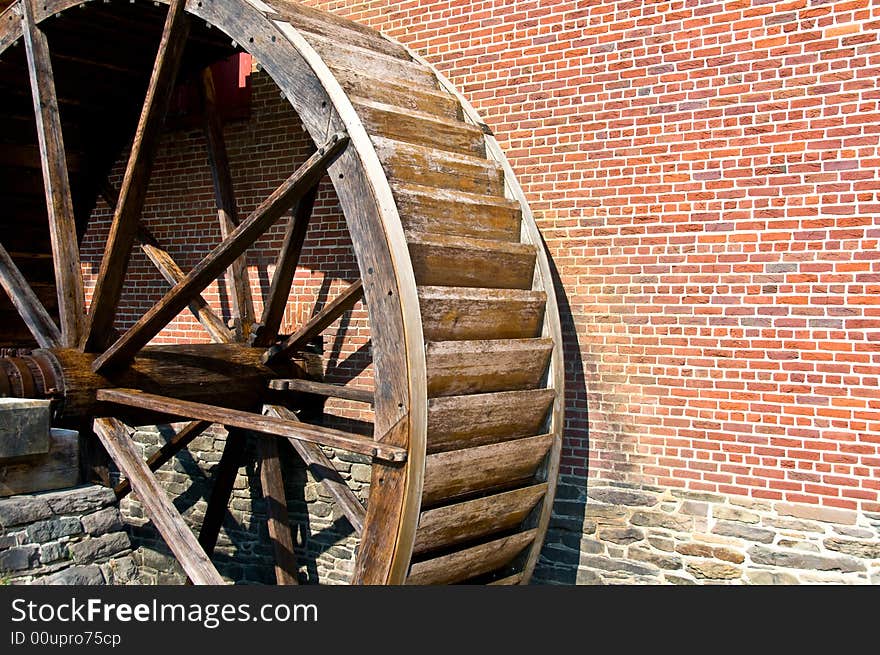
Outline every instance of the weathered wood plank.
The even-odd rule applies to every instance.
[[[420,519],[414,549],[415,555],[486,537],[492,534],[511,529],[520,524],[546,493],[547,485],[544,483],[429,510],[423,513]]]
[[[378,32],[353,29],[325,19],[326,13],[320,11],[311,16],[300,9],[301,5],[288,5],[292,8],[284,13],[284,19],[303,33],[307,40],[313,34],[342,43],[360,47],[407,61],[412,61],[404,48],[382,37]]]
[[[497,579],[487,583],[489,585],[498,586],[511,585],[515,585],[519,584],[522,580],[524,575],[523,572],[520,572],[515,574]]]
[[[360,501],[318,445],[293,438],[288,440],[314,476],[324,485],[352,526],[357,535],[362,534],[366,511]],[[269,413],[279,418],[292,421],[298,420],[295,414],[285,407],[272,405],[265,408]]]
[[[136,131],[119,195],[119,200],[110,229],[94,292],[83,346],[87,351],[94,352],[104,348],[109,340],[122,290],[133,244],[141,216],[152,171],[153,161],[158,148],[163,124],[175,83],[190,25],[185,13],[185,0],[171,0],[142,111]]]
[[[429,397],[521,390],[537,388],[547,368],[553,344],[551,339],[521,339],[517,340],[493,340],[429,342],[426,347],[428,390]]]
[[[187,447],[194,439],[205,431],[212,424],[205,421],[194,421],[189,423],[164,444],[161,448],[148,458],[146,463],[149,469],[154,472],[160,468],[182,449]],[[115,486],[114,492],[120,500],[132,491],[130,482],[126,479]]]
[[[554,389],[537,389],[531,390],[441,397],[430,399],[428,406],[428,454],[473,447],[540,434],[555,396]]]
[[[198,420],[209,421],[265,434],[294,438],[370,456],[377,459],[395,462],[406,461],[406,449],[376,441],[368,438],[329,428],[290,421],[274,417],[166,397],[130,389],[100,389],[97,394],[98,401],[114,403]]]
[[[209,557],[213,554],[221,528],[227,512],[229,502],[239,468],[243,463],[246,441],[245,431],[233,428],[228,430],[227,438],[220,461],[217,466],[211,493],[209,497],[205,514],[199,534],[198,541]]]
[[[378,73],[355,69],[350,69],[337,65],[333,72],[340,85],[352,98],[361,98],[397,107],[404,110],[419,111],[450,120],[462,120],[461,106],[453,97],[446,93],[437,90],[400,83]]]
[[[483,289],[463,287],[420,286],[419,292],[424,338],[430,341],[536,338],[541,334],[546,296],[544,292],[502,289]]]
[[[429,455],[426,460],[425,478],[422,502],[426,506],[473,493],[498,488],[508,488],[533,478],[552,444],[552,436],[547,434],[507,442]]]
[[[264,436],[257,439],[257,447],[260,464],[260,474],[262,493],[267,506],[267,516],[269,536],[272,542],[275,555],[275,572],[277,585],[297,585],[297,563],[294,550],[294,538],[290,528],[288,512],[277,441],[273,438]]]
[[[224,583],[222,578],[178,511],[168,498],[165,491],[140,457],[123,424],[113,418],[99,418],[94,421],[95,431],[119,468],[130,481],[146,513],[194,584],[206,584],[219,585]]]
[[[201,292],[237,258],[249,247],[294,203],[315,185],[330,164],[346,145],[348,138],[346,134],[336,134],[283,183],[225,240],[220,244],[116,342],[95,360],[94,370],[99,371],[126,363],[197,295]]]
[[[407,233],[417,236],[421,234],[442,235],[519,243],[521,228],[521,211],[519,207],[505,199],[477,194],[454,192],[396,180],[392,180],[392,187],[402,222]]]
[[[44,306],[26,280],[5,248],[0,244],[0,284],[3,288],[33,337],[42,348],[50,348],[60,346],[62,342],[62,335]]]
[[[314,338],[363,298],[363,288],[362,281],[358,280],[343,291],[285,341],[267,350],[264,360],[265,363],[270,364],[281,360],[306,346],[310,340]]]
[[[481,130],[467,123],[445,119],[432,114],[413,111],[369,100],[357,98],[353,103],[356,110],[370,133],[390,139],[476,157],[485,157],[485,147]]]
[[[317,395],[325,397],[332,397],[370,404],[374,403],[374,395],[371,391],[338,385],[318,382],[302,379],[278,379],[270,381],[269,388],[278,391],[292,391]]]
[[[531,543],[538,534],[534,529],[523,532],[440,557],[413,564],[406,585],[450,584],[493,571],[509,563]]]
[[[258,333],[253,341],[254,346],[269,346],[277,337],[281,326],[295,273],[301,254],[317,193],[317,186],[304,195],[298,202],[291,218],[288,223],[269,291],[265,304]]]
[[[216,93],[211,70],[208,66],[201,74],[201,90],[209,164],[211,169],[222,240],[228,239],[239,223],[237,206],[221,118],[216,105]],[[234,260],[227,269],[226,276],[233,316],[237,330],[243,340],[248,338],[254,323],[254,310],[246,262],[246,257],[242,255]]]
[[[438,83],[433,73],[424,67],[409,60],[388,55],[355,45],[350,45],[312,33],[303,34],[303,38],[309,43],[331,69],[338,67],[349,69],[359,69],[378,76],[388,78],[400,84],[407,84],[434,90],[438,89]]]
[[[35,0],[21,1],[23,33],[36,121],[54,263],[61,332],[63,345],[71,346],[77,344],[84,330],[85,308],[84,292],[75,219],[64,143],[55,88],[55,83],[47,40],[41,29],[35,24]]]
[[[482,158],[465,155],[423,145],[374,136],[373,141],[386,174],[395,184],[399,183],[420,185],[428,190],[443,190],[491,197],[497,202],[504,202],[504,179],[502,169],[495,163]]]
[[[409,232],[408,237],[409,249],[418,285],[497,288],[531,290],[536,256],[534,245],[510,243],[445,235],[432,235]]]

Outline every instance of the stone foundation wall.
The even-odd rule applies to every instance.
[[[138,580],[137,569],[132,554],[130,540],[111,489],[90,485],[59,491],[22,495],[0,499],[0,581],[9,584],[129,584]]]
[[[296,553],[301,583],[340,584],[350,581],[358,541],[350,525],[319,481],[309,474],[291,447],[282,440],[280,450],[291,524],[296,526]],[[256,456],[251,443],[236,480],[213,560],[221,574],[231,582],[243,584],[274,584],[274,555],[267,528],[265,503],[262,497]],[[156,476],[174,499],[175,504],[197,535],[203,520],[215,473],[226,439],[223,428],[212,428],[195,439],[190,446],[158,471]],[[122,512],[128,522],[138,570],[138,581],[143,584],[181,584],[185,576],[164,542],[147,519],[135,495],[129,495],[121,503]],[[324,449],[340,474],[363,500],[368,494],[370,467],[366,457]],[[133,434],[145,460],[165,442],[170,426],[141,427]]]
[[[587,491],[573,479],[561,479],[552,522],[534,581],[555,584],[811,584],[819,583],[880,584],[880,515],[813,505],[757,500],[751,498],[609,483],[592,482]]]

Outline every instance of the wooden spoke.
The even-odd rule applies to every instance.
[[[205,515],[198,539],[199,543],[209,557],[213,554],[222,524],[225,517],[237,473],[244,457],[245,443],[245,433],[237,429],[229,429],[225,446],[216,470],[216,474],[211,494],[209,498]]]
[[[237,206],[220,115],[216,107],[216,96],[211,68],[206,68],[203,73],[201,86],[205,123],[205,129],[209,160],[214,185],[221,235],[225,241],[238,225]],[[226,271],[226,279],[231,301],[233,317],[240,335],[243,341],[249,337],[254,321],[254,311],[245,257],[241,256],[233,261]]]
[[[272,347],[265,353],[264,362],[268,364],[279,361],[284,358],[303,348],[307,343],[318,335],[343,314],[354,306],[363,296],[363,289],[362,282],[358,280],[341,293],[330,303],[314,316],[303,326],[282,343]]]
[[[274,273],[268,297],[264,307],[259,330],[253,341],[254,346],[269,346],[277,337],[280,329],[294,276],[299,261],[317,193],[317,187],[313,187],[298,203],[292,217],[288,223],[284,239]]]
[[[145,227],[141,226],[138,231],[138,238],[142,250],[172,287],[185,279],[186,275],[171,256]],[[197,294],[188,304],[188,308],[209,334],[215,343],[232,343],[235,339],[235,335],[226,325],[220,316],[215,313],[201,294]]]
[[[119,468],[130,481],[145,511],[193,583],[218,585],[224,583],[222,578],[178,511],[168,498],[165,491],[139,455],[124,425],[114,418],[99,418],[94,421],[95,431]]]
[[[34,0],[24,0],[21,4],[24,40],[36,120],[51,239],[61,327],[62,345],[72,346],[78,343],[84,328],[84,292],[75,219],[54,79],[47,39],[34,20]]]
[[[405,448],[391,445],[365,437],[329,428],[299,423],[273,417],[146,393],[129,389],[99,389],[97,393],[97,400],[188,418],[213,422],[266,434],[288,437],[362,454],[387,462],[404,462],[408,453]]]
[[[296,559],[294,551],[294,538],[290,528],[285,491],[280,462],[277,440],[270,437],[261,436],[257,440],[258,455],[260,460],[260,475],[262,491],[267,506],[268,532],[274,548],[276,581],[280,585],[298,585]]]
[[[293,438],[289,438],[290,443],[300,456],[314,476],[322,482],[327,490],[336,501],[358,536],[362,533],[366,512],[363,505],[318,445]],[[298,421],[296,415],[290,410],[282,406],[271,405],[266,407],[266,411],[272,415],[290,421]]]
[[[147,467],[154,472],[166,463],[178,452],[189,445],[194,439],[210,427],[211,423],[203,421],[192,421],[176,434],[172,438],[147,460]],[[126,479],[119,483],[114,489],[117,498],[122,500],[131,490],[130,481]]]
[[[346,134],[336,134],[262,203],[233,233],[204,259],[179,283],[103,354],[95,359],[94,368],[96,372],[129,362],[136,352],[152,338],[197,295],[201,292],[272,225],[286,210],[311,188],[324,173],[327,167],[343,149],[348,140]]]
[[[169,284],[174,286],[186,277],[186,275],[167,250],[163,248],[155,237],[143,224],[139,224],[137,232],[137,239],[143,252],[147,256]],[[210,307],[208,302],[199,294],[188,305],[189,309],[210,335],[214,343],[230,343],[234,341],[234,334],[228,329],[223,321]],[[101,190],[102,195],[110,208],[115,211],[118,201],[118,195],[106,179]]]
[[[301,379],[278,379],[270,381],[269,388],[278,391],[291,391],[312,394],[327,397],[338,398],[370,404],[374,404],[374,394],[370,391],[337,385],[324,383]]]
[[[42,348],[59,347],[62,343],[62,335],[49,314],[32,289],[4,247],[0,244],[0,283],[34,338]]]
[[[132,147],[109,234],[106,248],[97,279],[86,333],[83,345],[87,351],[94,352],[103,348],[110,337],[134,240],[136,235],[151,175],[154,157],[159,145],[162,126],[169,104],[189,30],[189,22],[184,13],[185,0],[171,0],[147,93]]]

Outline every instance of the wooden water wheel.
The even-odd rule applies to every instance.
[[[0,277],[11,301],[3,307],[2,345],[26,350],[0,361],[0,395],[53,398],[57,424],[90,425],[125,478],[116,493],[133,490],[193,583],[221,583],[211,558],[244,440],[259,433],[260,466],[279,583],[295,582],[292,542],[278,463],[277,437],[289,439],[308,466],[328,467],[323,445],[371,456],[372,480],[366,509],[337,477],[324,482],[359,536],[355,583],[527,583],[549,521],[560,450],[562,424],[562,348],[550,270],[536,227],[514,175],[487,126],[439,73],[404,47],[361,25],[283,0],[131,1],[17,0],[0,15],[0,190],[5,210],[0,218]],[[289,100],[318,150],[247,217],[237,215],[221,125],[213,109],[209,74],[198,72],[237,49],[252,54]],[[202,77],[208,140],[223,240],[192,270],[185,274],[140,222],[153,161],[175,80],[194,73]],[[289,336],[278,334],[318,182],[330,175],[353,243],[361,278]],[[310,378],[301,354],[309,341],[362,298],[371,326],[375,390],[370,394]],[[201,532],[194,536],[152,473],[212,423],[230,430]],[[127,330],[113,328],[131,250],[140,245],[172,285],[166,295]],[[286,392],[373,402],[375,418],[372,438],[300,421]],[[262,316],[254,317],[241,255],[283,216],[288,228]],[[78,245],[101,195],[114,207],[112,226],[87,313]],[[137,454],[126,426],[163,420],[191,421],[146,463]],[[174,317],[189,306],[215,343],[180,346],[147,345]],[[199,294],[223,274],[231,291],[235,330],[219,319]],[[107,189],[107,173],[131,143],[121,190]]]

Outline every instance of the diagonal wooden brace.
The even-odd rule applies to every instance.
[[[178,511],[168,498],[165,491],[138,453],[124,425],[120,421],[110,418],[99,418],[94,420],[94,430],[120,470],[129,480],[145,511],[188,576],[196,584],[222,585],[224,581],[195,536]]]
[[[267,198],[230,236],[219,245],[116,342],[94,361],[93,370],[99,372],[126,364],[183,309],[249,247],[324,175],[327,167],[332,163],[348,142],[348,136],[342,132],[335,135]]]

